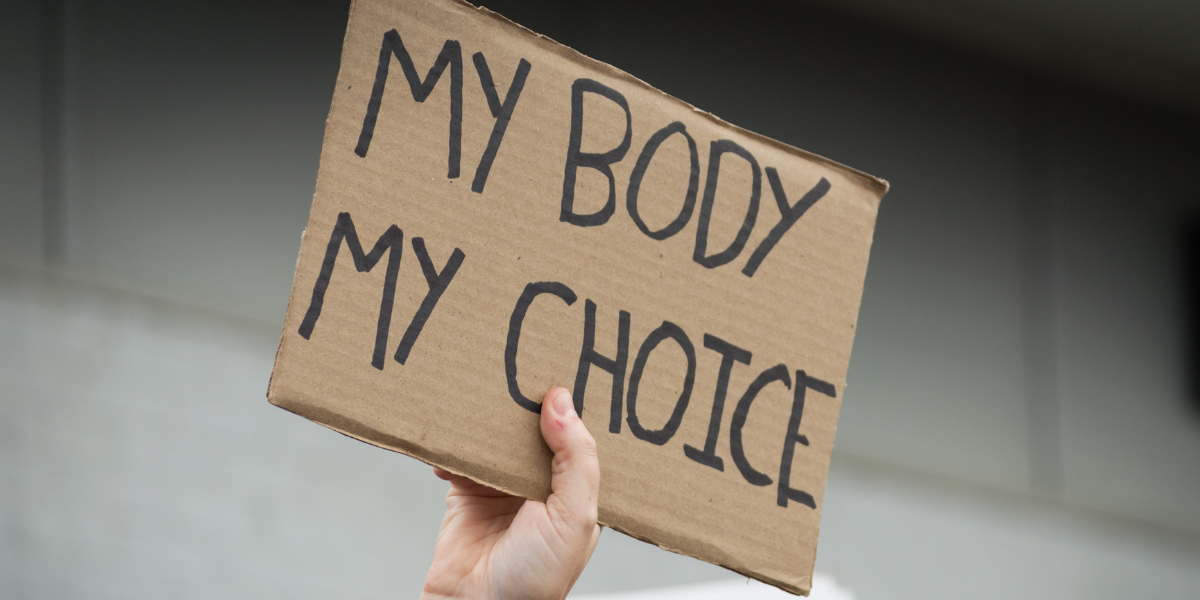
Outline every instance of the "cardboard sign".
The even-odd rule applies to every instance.
[[[539,433],[540,398],[550,387],[565,385],[598,445],[602,476],[598,519],[608,527],[801,594],[810,588],[823,494],[878,206],[886,182],[725,123],[624,73],[466,3],[450,0],[357,0],[353,5],[325,136],[314,199],[268,396],[272,403],[355,438],[403,453],[502,490],[537,500],[548,496],[550,454]]]

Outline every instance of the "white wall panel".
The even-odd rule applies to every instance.
[[[415,598],[431,558],[447,485],[417,461],[347,438],[269,405],[263,397],[277,336],[272,327],[133,296],[0,268],[0,578],[0,597],[13,600],[71,598]],[[1039,597],[1096,600],[1151,597],[1183,600],[1200,594],[1200,545],[1192,538],[1164,535],[1162,531],[924,476],[912,476],[838,454],[827,491],[818,566],[865,600]],[[725,570],[607,531],[575,591],[581,594],[650,588],[736,577]]]

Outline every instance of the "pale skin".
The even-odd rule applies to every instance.
[[[435,475],[452,483],[446,499],[447,508],[421,598],[425,600],[563,600],[595,550],[601,529],[596,520],[600,474],[595,441],[575,412],[570,393],[562,387],[548,391],[543,401],[540,423],[542,436],[554,455],[551,465],[551,494],[544,503],[512,496],[436,468]]]

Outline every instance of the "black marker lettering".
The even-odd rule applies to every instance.
[[[723,357],[720,365],[708,431],[703,451],[687,444],[684,445],[685,456],[697,462],[709,466],[719,471],[723,471],[723,459],[715,454],[730,375],[735,361],[747,365],[751,364],[752,353],[709,334],[704,335],[704,347],[719,352]]]
[[[310,338],[323,307],[324,296],[330,281],[342,241],[346,243],[358,272],[369,272],[381,259],[385,250],[389,253],[377,326],[375,346],[371,364],[377,369],[383,369],[396,285],[403,247],[403,233],[397,226],[391,225],[377,241],[370,253],[364,254],[350,214],[344,212],[339,214],[331,235],[319,275],[313,289],[309,307],[299,329],[300,335],[306,339]]]
[[[557,282],[528,283],[517,302],[511,315],[505,351],[505,366],[508,389],[511,397],[518,405],[535,413],[541,413],[541,404],[530,399],[522,394],[517,383],[517,368],[516,359],[521,330],[528,308],[537,296],[543,294],[552,294],[565,301],[568,306],[572,305],[577,298],[574,292],[564,284]]]
[[[630,314],[623,310],[619,311],[618,336],[616,358],[612,359],[604,356],[595,351],[595,321],[596,305],[591,299],[585,299],[585,324],[583,341],[574,388],[573,397],[577,413],[583,415],[583,402],[591,365],[611,374],[613,378],[611,401],[609,430],[613,433],[620,433],[620,422],[624,392],[624,383],[628,357]]]
[[[492,115],[496,120],[487,146],[478,166],[471,188],[474,193],[482,193],[495,158],[531,67],[531,63],[521,58],[503,103],[501,103],[489,68],[482,52],[477,52],[472,56]]]
[[[696,358],[694,346],[681,328],[672,322],[664,321],[662,325],[653,331],[641,345],[630,376],[627,403],[627,422],[632,433],[638,438],[656,445],[664,445],[675,433],[679,427],[689,402],[694,383],[696,364]],[[640,424],[636,411],[636,404],[640,380],[651,352],[663,341],[668,338],[675,340],[683,350],[688,360],[688,367],[682,392],[667,422],[661,430],[647,430]]]
[[[743,249],[755,224],[761,192],[761,170],[755,158],[750,152],[731,140],[716,140],[711,143],[705,188],[698,220],[696,243],[693,257],[694,261],[710,269],[731,262]],[[708,232],[719,176],[721,158],[724,153],[732,153],[745,159],[752,168],[752,187],[748,210],[742,225],[730,246],[717,254],[707,255]]]
[[[799,429],[805,402],[806,389],[811,389],[830,397],[836,397],[836,389],[832,384],[809,376],[802,370],[797,370],[793,404],[782,454],[779,477],[777,500],[779,506],[786,507],[789,499],[815,509],[815,500],[811,494],[790,487],[791,468],[796,444],[810,445],[807,437],[799,433]]]
[[[753,276],[757,269],[768,254],[783,236],[801,217],[805,212],[828,192],[831,186],[827,180],[822,177],[817,184],[802,197],[793,206],[789,204],[777,172],[773,167],[766,167],[766,172],[781,215],[780,221],[772,228],[767,237],[763,239],[753,253],[742,271],[747,276]]]
[[[560,221],[583,227],[604,225],[615,211],[615,179],[610,165],[623,159],[631,144],[632,127],[630,109],[625,97],[615,90],[591,79],[581,78],[573,82],[571,102],[571,127],[565,167],[560,216]],[[585,92],[597,94],[617,103],[625,111],[626,125],[623,140],[616,148],[603,153],[581,152],[583,121],[583,96]],[[575,213],[573,209],[577,169],[582,167],[595,169],[606,175],[610,183],[607,203],[598,212],[587,215]]]
[[[769,476],[754,469],[749,463],[745,456],[742,435],[742,430],[746,422],[751,405],[758,394],[765,386],[774,381],[782,381],[788,389],[792,389],[792,382],[786,365],[779,364],[759,374],[749,387],[736,406],[731,425],[730,436],[731,457],[745,479],[750,483],[757,486],[766,486],[773,482]]]
[[[638,228],[645,234],[655,240],[663,240],[679,232],[690,218],[694,209],[698,187],[699,173],[699,161],[697,145],[682,123],[676,121],[663,128],[650,137],[639,156],[630,177],[627,193],[627,210]],[[673,221],[658,231],[651,231],[638,212],[638,197],[642,180],[651,160],[662,142],[675,133],[681,133],[685,138],[690,149],[691,166],[689,184],[681,211]]]
[[[448,178],[458,178],[460,169],[462,117],[462,61],[460,45],[457,40],[447,40],[430,70],[422,81],[409,54],[406,49],[398,32],[394,29],[384,34],[374,85],[355,152],[359,157],[366,157],[370,146],[388,76],[391,56],[396,56],[408,81],[413,98],[417,103],[423,103],[435,87],[447,65],[451,68],[449,142],[449,157]]]
[[[394,357],[399,364],[405,364],[411,350],[438,301],[452,280],[466,255],[459,249],[455,248],[440,274],[436,269],[426,249],[423,238],[417,237],[410,240],[419,261],[429,289],[418,310],[405,332]]]

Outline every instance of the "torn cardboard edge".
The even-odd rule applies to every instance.
[[[510,495],[542,502],[547,498],[529,498],[511,489],[487,482],[485,478],[473,476],[450,462],[434,458],[437,454],[417,444],[409,443],[322,408],[295,404],[276,403],[267,392],[268,400],[271,404],[352,439],[386,450],[398,453]],[[737,573],[751,579],[761,581],[800,596],[808,596],[812,587],[794,586],[785,581],[769,577],[729,564],[692,553],[686,550],[667,545],[608,522],[601,515],[596,522],[601,525],[622,534],[673,553],[701,560]]]

